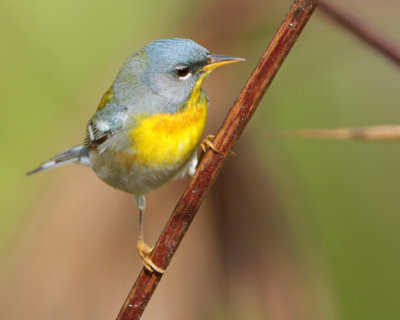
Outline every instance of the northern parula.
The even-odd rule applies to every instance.
[[[157,40],[136,51],[125,61],[114,82],[102,98],[95,114],[89,121],[86,130],[86,134],[83,144],[68,149],[52,158],[27,175],[70,163],[76,163],[90,166],[99,178],[115,188],[134,194],[139,211],[139,232],[137,249],[146,269],[161,273],[165,271],[156,265],[149,259],[152,249],[143,242],[143,214],[146,204],[145,195],[170,180],[181,177],[187,173],[193,177],[197,164],[197,148],[201,142],[206,120],[208,98],[201,86],[207,75],[217,67],[244,60],[240,58],[212,54],[208,50],[191,40],[187,39],[172,38]]]

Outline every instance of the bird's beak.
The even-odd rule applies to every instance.
[[[208,63],[204,66],[202,70],[206,72],[210,72],[215,69],[221,66],[237,62],[244,61],[245,61],[245,59],[236,57],[220,55],[212,54],[209,57]]]

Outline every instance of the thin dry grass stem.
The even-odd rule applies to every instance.
[[[266,90],[272,81],[278,70],[306,24],[316,6],[316,2],[312,0],[295,0],[286,16],[234,104],[215,138],[214,143],[219,152],[215,153],[210,149],[199,164],[195,175],[177,205],[162,233],[153,251],[151,258],[157,266],[166,269],[185,234],[207,192],[216,178],[224,163],[230,154],[235,143],[245,128]],[[163,275],[156,273],[150,273],[144,269],[140,273],[116,320],[130,320],[139,319]]]
[[[318,0],[318,7],[325,13],[335,21],[373,48],[387,57],[400,67],[400,46],[392,39],[391,39],[384,34],[360,19],[351,14],[345,12],[330,1],[326,0]]]
[[[311,129],[277,132],[272,134],[271,137],[290,138],[324,139],[333,140],[354,140],[377,141],[400,141],[400,125],[383,125],[381,126],[377,126],[358,128],[345,128],[323,129]]]

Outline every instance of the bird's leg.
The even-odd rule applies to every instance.
[[[156,266],[150,258],[153,248],[144,243],[143,238],[143,214],[145,209],[146,203],[144,195],[143,196],[135,197],[137,205],[139,209],[139,229],[137,247],[138,252],[142,260],[143,265],[148,271],[153,272],[155,271],[159,273],[163,273],[166,271],[157,266]]]
[[[219,153],[219,150],[214,146],[213,141],[215,137],[216,136],[209,134],[211,135],[207,135],[205,139],[204,138],[200,145],[204,153],[206,153],[207,150],[210,149],[214,152],[217,153]]]

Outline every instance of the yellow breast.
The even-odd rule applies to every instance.
[[[134,119],[137,124],[130,132],[130,136],[133,145],[132,148],[134,160],[136,163],[150,167],[169,166],[175,167],[183,165],[190,157],[196,149],[201,139],[205,126],[207,111],[207,97],[200,94],[193,95],[182,111],[175,114],[160,114],[149,117],[137,116]]]

